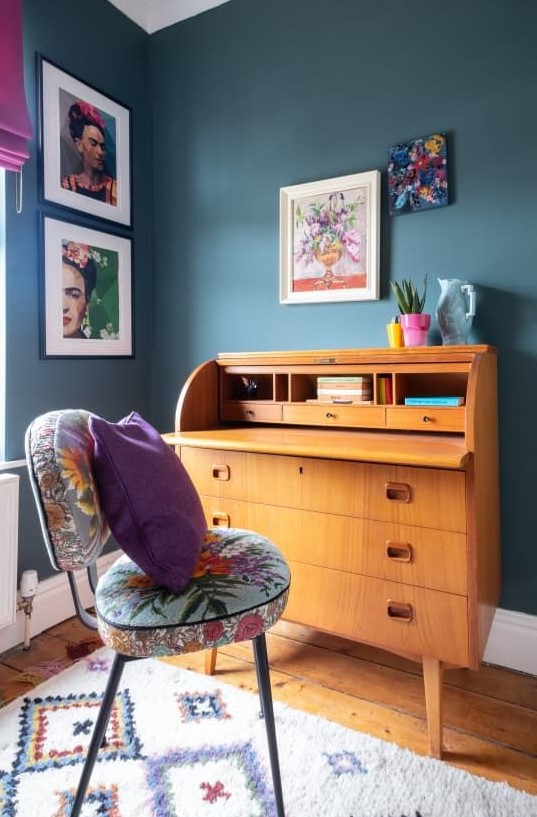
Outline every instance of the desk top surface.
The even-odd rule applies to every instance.
[[[163,434],[163,439],[170,445],[296,456],[318,457],[328,459],[357,461],[453,469],[465,469],[472,456],[463,437],[454,435],[425,434],[302,428],[283,426],[222,427],[200,431],[183,432]]]

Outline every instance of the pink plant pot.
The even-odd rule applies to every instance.
[[[400,321],[403,331],[405,347],[410,346],[424,346],[428,345],[428,331],[430,327],[431,317],[429,313],[414,313],[410,314],[401,314]]]

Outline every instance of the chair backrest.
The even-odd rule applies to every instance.
[[[47,412],[34,420],[26,430],[25,443],[28,471],[38,510],[41,526],[51,562],[56,570],[71,571],[93,565],[111,534],[101,509],[93,472],[93,458],[94,442],[88,428],[89,411],[74,409]]]

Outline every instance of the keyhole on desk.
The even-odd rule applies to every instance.
[[[303,474],[303,467],[301,466],[299,466],[299,474]]]

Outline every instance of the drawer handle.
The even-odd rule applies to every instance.
[[[255,412],[251,409],[247,409],[245,413],[247,417],[253,417],[255,416]]]
[[[399,602],[389,599],[387,601],[387,614],[389,618],[407,623],[412,621],[413,617],[413,609],[411,604]]]
[[[431,416],[425,415],[422,417],[422,421],[425,423],[431,422],[432,420]]]
[[[212,522],[211,523],[213,527],[230,528],[230,517],[228,513],[218,511],[214,511],[211,515]]]
[[[409,563],[412,561],[413,553],[412,547],[410,543],[401,543],[393,542],[390,540],[386,540],[386,554],[388,558],[394,561]]]
[[[407,503],[410,502],[411,496],[411,490],[410,485],[403,483],[389,482],[385,484],[385,490],[386,498],[390,501]]]
[[[326,414],[325,415],[327,419],[336,419],[337,417],[337,415],[331,412],[326,412]]]
[[[217,480],[224,481],[229,481],[230,477],[230,468],[228,465],[224,465],[212,464],[212,477]]]

